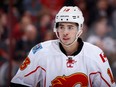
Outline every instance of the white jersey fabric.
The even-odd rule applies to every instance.
[[[43,42],[39,44],[32,48],[28,56],[25,60],[20,68],[17,73],[11,81],[11,82],[16,84],[20,84],[31,87],[36,87],[37,83],[40,82],[41,87],[116,87],[110,67],[107,59],[104,55],[101,49],[93,45],[86,42],[82,42],[84,43],[82,48],[80,52],[77,55],[73,56],[66,56],[61,50],[59,46],[59,41],[57,40],[51,40],[49,41]]]

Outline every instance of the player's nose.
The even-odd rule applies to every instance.
[[[66,27],[63,32],[64,35],[68,35],[69,33],[69,31]]]

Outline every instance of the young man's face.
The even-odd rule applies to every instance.
[[[74,43],[72,42],[76,39],[76,35],[78,31],[78,27],[76,23],[64,22],[60,23],[59,22],[58,30],[58,34],[59,38],[63,44],[68,45],[70,45],[72,43]]]

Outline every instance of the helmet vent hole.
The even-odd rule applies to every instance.
[[[62,18],[61,20],[63,20]]]
[[[79,16],[76,17],[79,18]]]
[[[67,19],[66,19],[67,21],[69,20]]]

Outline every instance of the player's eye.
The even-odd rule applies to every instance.
[[[59,26],[59,29],[64,29],[64,27],[63,26]]]
[[[71,26],[69,26],[68,29],[71,30],[74,28]]]

